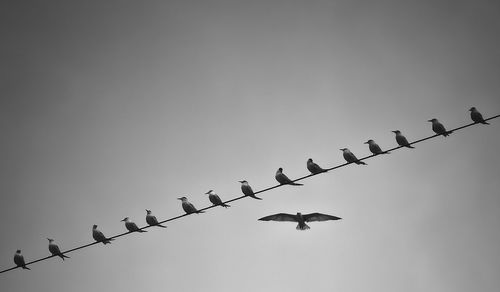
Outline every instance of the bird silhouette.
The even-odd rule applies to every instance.
[[[435,118],[429,120],[427,121],[432,123],[432,129],[435,133],[439,135],[443,135],[445,137],[452,133],[452,131],[447,131],[442,123],[441,123]]]
[[[95,241],[100,242],[101,242],[104,244],[111,244],[111,241],[115,239],[111,238],[106,238],[106,237],[101,231],[97,229],[97,225],[93,225],[92,235]]]
[[[146,208],[147,215],[146,216],[146,222],[151,226],[156,226],[164,228],[166,228],[168,227],[160,224],[159,223],[156,217],[152,214],[151,210],[147,210]]]
[[[231,206],[230,205],[223,203],[219,196],[215,193],[214,194],[213,190],[210,190],[204,194],[209,194],[209,199],[211,203],[215,206],[221,206],[226,208]]]
[[[241,184],[241,189],[244,195],[247,196],[251,197],[255,199],[262,200],[262,198],[255,196],[255,195],[251,187],[246,180],[239,181]]]
[[[61,252],[57,244],[55,244],[54,239],[48,238],[47,238],[49,242],[48,248],[50,252],[52,255],[56,255],[58,256],[64,261],[65,258],[70,258],[70,257],[63,254]]]
[[[470,115],[472,120],[476,123],[480,123],[489,125],[489,123],[485,121],[482,115],[475,107],[472,107],[468,110],[471,112]]]
[[[22,268],[23,269],[29,270],[31,269],[27,267],[25,263],[23,255],[21,254],[21,250],[17,250],[14,256],[14,262],[17,266]]]
[[[332,220],[338,220],[342,218],[325,214],[318,213],[302,214],[299,211],[296,215],[284,213],[280,213],[267,216],[263,217],[257,220],[266,221],[279,221],[298,222],[298,225],[296,227],[297,230],[306,230],[311,228],[305,222],[323,221]]]
[[[186,214],[197,213],[204,213],[204,211],[198,211],[193,204],[188,201],[186,197],[182,197],[177,199],[182,201],[182,207],[186,213]]]
[[[350,163],[355,163],[359,165],[367,165],[365,162],[361,161],[359,161],[355,155],[347,148],[342,148],[341,151],[343,151],[343,156],[346,161]]]
[[[290,179],[283,173],[283,169],[280,167],[277,171],[275,175],[275,179],[282,185],[286,184],[298,186],[302,186],[303,184],[294,182]]]
[[[310,174],[317,174],[325,172],[327,172],[328,171],[322,168],[317,164],[314,161],[313,163],[313,159],[309,158],[307,161],[306,165],[308,170],[312,173]]]
[[[387,154],[391,152],[386,151],[382,151],[380,147],[374,140],[371,139],[366,142],[363,144],[368,144],[369,148],[370,151],[375,155],[383,154]]]
[[[401,131],[397,130],[393,130],[395,131],[391,131],[396,134],[395,138],[398,144],[398,145],[403,146],[409,148],[415,148],[415,147],[410,145],[410,143],[409,143],[404,135],[402,135]]]
[[[133,232],[137,232],[141,233],[148,232],[145,230],[143,230],[138,227],[135,222],[130,221],[129,217],[126,217],[120,221],[125,222],[125,226],[128,231]]]

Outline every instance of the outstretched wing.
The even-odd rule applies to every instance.
[[[296,216],[291,214],[282,213],[278,213],[278,214],[271,215],[263,217],[257,220],[266,221],[282,221],[297,222]]]
[[[312,213],[310,214],[304,214],[303,217],[305,222],[321,221],[334,220],[338,220],[342,218],[331,215],[318,213]]]

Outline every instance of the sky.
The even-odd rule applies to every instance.
[[[28,262],[49,255],[47,237],[54,238],[63,250],[92,242],[91,229],[94,223],[109,237],[126,231],[121,219],[127,216],[144,227],[145,209],[150,209],[161,220],[183,214],[178,197],[186,196],[198,209],[209,205],[205,192],[213,188],[224,201],[241,195],[239,180],[247,180],[255,191],[275,185],[274,174],[280,166],[290,178],[307,175],[306,161],[309,157],[325,168],[345,163],[339,148],[348,147],[360,158],[371,153],[363,142],[372,138],[384,149],[396,147],[393,130],[400,129],[410,141],[433,135],[428,119],[437,118],[449,129],[470,123],[468,108],[476,106],[486,118],[500,113],[500,50],[500,5],[494,1],[351,1],[305,0],[228,1],[7,1],[0,2],[0,134],[0,219],[4,224],[0,250],[0,269],[11,268],[15,251],[20,248]],[[168,229],[149,228],[147,233],[122,236],[109,245],[96,245],[71,253],[66,261],[54,258],[31,265],[31,272],[17,269],[0,275],[1,291],[88,291],[89,286],[100,291],[332,291],[497,291],[500,287],[500,194],[499,119],[494,119],[489,126],[478,125],[404,149],[367,160],[367,166],[350,165],[303,181],[304,187],[284,186],[262,194],[263,201],[247,198],[231,203],[231,208],[215,208],[168,223]],[[308,231],[297,231],[292,222],[260,222],[259,217],[282,212],[321,212],[344,218],[340,221],[312,222]]]

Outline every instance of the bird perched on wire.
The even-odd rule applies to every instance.
[[[182,201],[182,207],[186,213],[186,214],[197,213],[204,213],[204,211],[198,211],[193,204],[188,201],[186,197],[182,197],[177,199]]]
[[[355,163],[359,165],[367,165],[365,162],[361,161],[359,161],[355,155],[347,148],[342,148],[341,151],[343,151],[343,156],[346,161],[350,163]]]
[[[317,174],[325,172],[327,172],[328,171],[322,168],[317,164],[310,158],[307,161],[307,168],[311,173],[312,174]]]
[[[97,229],[97,225],[93,225],[92,235],[95,241],[100,242],[101,242],[104,244],[111,244],[111,241],[115,239],[111,238],[106,238],[106,237],[101,231]]]
[[[305,214],[301,214],[299,211],[296,215],[284,213],[280,213],[263,217],[257,220],[266,221],[279,221],[298,222],[298,225],[296,227],[297,230],[306,230],[311,228],[305,222],[323,221],[332,220],[338,220],[342,218],[325,214],[317,213]]]
[[[432,123],[432,129],[435,133],[439,135],[443,135],[445,137],[452,133],[452,131],[447,131],[443,125],[443,124],[439,122],[436,118],[434,118],[427,121]]]
[[[395,138],[398,144],[398,145],[403,146],[409,148],[415,148],[415,147],[410,145],[410,143],[409,143],[404,135],[402,135],[401,131],[397,130],[393,130],[395,131],[391,131],[396,134]]]
[[[151,210],[147,210],[146,208],[147,215],[146,216],[146,221],[148,225],[152,226],[156,226],[164,228],[166,228],[168,227],[160,224],[159,223],[156,217],[152,214]]]
[[[283,173],[283,169],[280,167],[277,171],[275,175],[275,179],[282,185],[286,184],[298,186],[302,186],[304,184],[298,183],[296,183],[291,180]]]
[[[121,222],[125,222],[125,226],[128,231],[133,232],[137,232],[141,233],[148,232],[145,230],[143,230],[138,227],[134,222],[130,221],[129,217],[125,217],[125,218],[121,220]]]
[[[17,266],[22,268],[23,269],[30,270],[30,268],[26,267],[25,261],[23,255],[21,254],[21,250],[17,250],[14,256],[14,262]]]
[[[251,187],[246,180],[239,181],[241,184],[241,189],[244,195],[247,196],[251,197],[255,199],[262,200],[262,198],[255,196],[255,195]]]
[[[204,194],[209,194],[209,199],[211,203],[215,206],[230,207],[230,205],[223,203],[219,196],[215,193],[214,194],[213,190],[210,190]]]
[[[476,123],[480,123],[489,125],[489,123],[485,121],[482,115],[475,107],[472,107],[468,110],[471,112],[470,115],[472,120]]]
[[[391,152],[386,151],[382,151],[380,147],[374,140],[371,139],[366,142],[363,144],[368,144],[369,148],[370,151],[375,155],[383,154],[387,154]]]
[[[50,252],[52,255],[56,255],[58,256],[64,261],[65,258],[70,258],[70,257],[63,254],[61,252],[57,244],[55,244],[54,239],[48,238],[47,238],[49,242],[48,248]]]

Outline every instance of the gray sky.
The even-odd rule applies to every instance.
[[[91,226],[96,223],[107,236],[125,232],[121,219],[127,215],[143,227],[146,207],[161,220],[184,213],[177,198],[185,194],[199,208],[209,205],[204,193],[213,188],[224,200],[241,195],[238,180],[247,179],[255,190],[275,185],[274,172],[281,166],[290,178],[306,175],[305,161],[310,157],[326,168],[345,162],[338,148],[349,147],[359,158],[369,153],[363,142],[372,138],[384,148],[395,147],[393,130],[400,129],[411,141],[432,134],[428,119],[438,117],[449,129],[470,122],[468,109],[474,105],[487,117],[500,113],[500,53],[500,4],[490,1],[228,1],[1,1],[0,6],[0,97],[0,195],[0,219],[4,224],[0,252],[0,269],[10,268],[15,250],[20,248],[28,261],[48,255],[46,236],[54,238],[63,250],[91,242]],[[227,209],[218,208],[197,216],[189,216],[168,224],[168,229],[148,229],[148,233],[120,238],[108,246],[97,245],[71,254],[63,264],[57,257],[31,266],[32,271],[16,270],[0,275],[1,291],[88,291],[90,285],[101,291],[369,291],[497,291],[500,286],[500,195],[499,120],[491,120],[492,126],[477,125],[459,132],[367,161],[368,166],[350,166],[304,181],[305,187],[286,186],[263,194],[263,202],[245,198]],[[258,222],[258,218],[276,212],[325,212],[345,219],[336,222],[312,223],[308,232],[296,232],[294,223]]]

